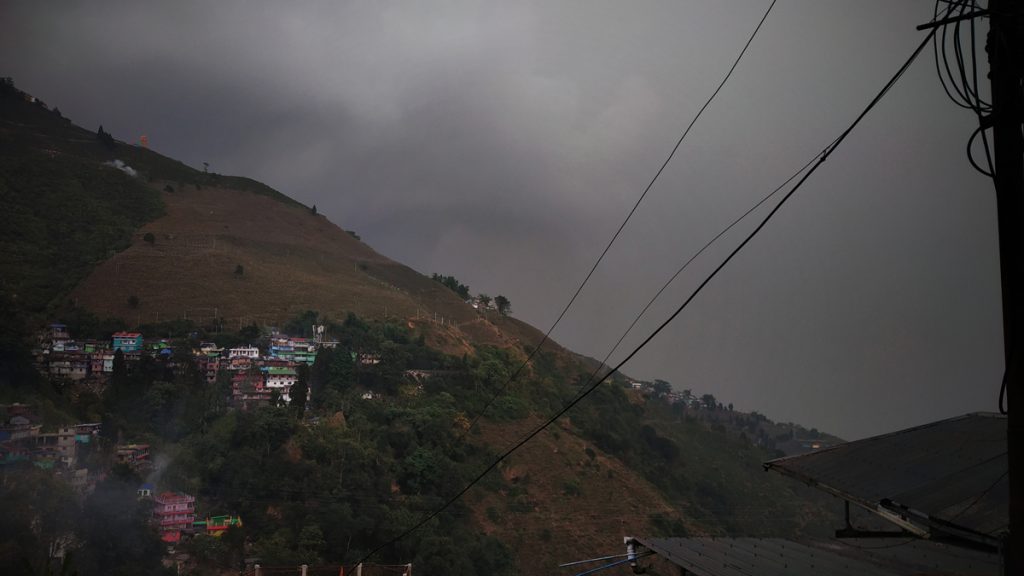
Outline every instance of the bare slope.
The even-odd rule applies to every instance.
[[[520,360],[544,335],[529,324],[493,313],[479,314],[451,291],[415,270],[386,258],[305,206],[256,181],[200,172],[151,151],[124,143],[100,144],[95,135],[8,90],[0,102],[0,148],[14,160],[0,165],[0,192],[20,200],[26,217],[9,218],[2,246],[13,256],[3,263],[31,281],[11,282],[13,292],[51,283],[53,274],[63,275],[63,285],[39,300],[38,310],[67,295],[92,312],[141,324],[183,318],[232,330],[250,323],[279,324],[308,309],[340,321],[349,311],[367,319],[398,318],[424,335],[429,346],[454,355],[472,354],[475,344],[510,348]],[[617,535],[689,532],[719,534],[760,529],[788,512],[792,529],[800,530],[824,516],[819,502],[808,502],[778,483],[758,475],[763,455],[718,424],[709,427],[657,403],[645,403],[635,394],[626,397],[618,386],[608,385],[578,407],[557,429],[545,432],[506,461],[498,488],[470,493],[474,524],[511,546],[524,573],[548,573],[556,562],[620,551]],[[527,397],[534,414],[515,421],[482,419],[480,434],[470,438],[498,452],[566,400],[561,395],[597,364],[550,342],[507,395]],[[99,221],[73,206],[90,198],[82,191],[105,197],[128,216],[107,206]],[[68,241],[61,241],[70,225],[89,247],[64,265]],[[71,166],[59,180],[42,178],[56,165]],[[53,209],[31,211],[43,199],[47,206],[71,207],[55,219]],[[137,172],[130,177],[107,163],[121,159]],[[147,199],[148,210],[142,213],[139,199]]]
[[[80,304],[100,314],[145,323],[184,317],[209,324],[219,317],[229,328],[252,322],[272,324],[282,322],[305,310],[314,309],[334,318],[343,318],[350,311],[367,318],[398,317],[451,326],[479,321],[476,312],[448,289],[420,274],[379,254],[320,216],[301,206],[285,204],[271,197],[235,189],[187,186],[177,189],[173,183],[159,182],[156,187],[170,186],[174,192],[162,192],[167,214],[137,230],[129,247],[96,268],[71,294]],[[151,243],[143,240],[150,232],[155,240]],[[138,305],[128,303],[131,296],[138,298]]]

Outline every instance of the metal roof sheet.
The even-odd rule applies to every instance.
[[[851,442],[813,453],[768,461],[765,467],[794,477],[851,501],[871,508],[888,501],[945,522],[982,534],[993,535],[1008,528],[1008,501],[1009,497],[1006,417],[995,414],[974,413],[884,435]]]
[[[833,576],[997,576],[1000,569],[997,555],[927,541],[899,539],[892,540],[882,539],[832,540],[799,542],[774,538],[639,538],[641,544],[672,563],[697,576],[794,576],[827,574]]]

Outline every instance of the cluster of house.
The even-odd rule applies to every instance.
[[[22,465],[29,465],[48,470],[52,470],[65,477],[73,488],[82,492],[90,490],[95,481],[84,467],[79,467],[80,453],[83,447],[95,442],[101,427],[100,423],[83,423],[61,426],[51,431],[43,431],[41,420],[30,404],[17,404],[0,405],[0,469]]]
[[[244,410],[257,405],[291,401],[291,390],[298,379],[298,366],[314,364],[319,348],[336,346],[336,342],[326,341],[321,337],[312,339],[295,337],[274,333],[265,352],[252,345],[226,349],[220,348],[213,343],[204,343],[183,355],[175,350],[166,339],[145,339],[140,332],[117,332],[108,340],[77,340],[72,338],[65,324],[53,323],[40,334],[35,352],[37,370],[53,378],[102,386],[113,373],[115,354],[120,351],[129,367],[145,355],[163,360],[172,369],[184,369],[189,355],[210,384],[214,384],[223,370],[230,374],[232,404]]]
[[[195,355],[197,367],[204,372],[209,383],[216,382],[220,371],[227,371],[230,375],[232,405],[242,409],[279,402],[291,403],[291,391],[298,379],[298,368],[303,365],[311,365],[315,362],[318,348],[336,345],[331,342],[274,334],[264,355],[257,346],[246,346],[224,350],[211,343],[201,344]],[[307,401],[310,392],[307,387]]]
[[[113,372],[115,353],[120,350],[128,362],[136,361],[144,354],[169,358],[173,351],[168,341],[163,339],[146,341],[140,332],[115,332],[109,340],[77,340],[72,338],[66,325],[55,323],[50,325],[39,336],[37,345],[34,351],[36,366],[39,371],[53,378],[74,381],[92,380],[102,382]]]
[[[158,529],[162,541],[171,544],[180,542],[185,535],[207,534],[216,537],[222,536],[230,527],[242,527],[241,517],[233,515],[210,516],[197,520],[195,497],[186,493],[169,491],[157,493],[154,484],[144,483],[137,489],[137,494],[140,499],[151,500],[152,506],[151,523]]]
[[[73,488],[84,494],[94,489],[98,476],[90,476],[86,467],[79,467],[81,446],[96,443],[101,427],[100,423],[91,423],[62,426],[51,432],[43,432],[40,420],[31,405],[23,404],[0,405],[0,470],[21,465],[46,469],[66,478]],[[153,504],[152,523],[158,527],[162,539],[169,543],[179,542],[183,534],[205,533],[220,537],[230,526],[241,526],[241,519],[236,516],[219,516],[196,520],[195,498],[187,494],[168,492],[156,494],[152,484],[146,483],[137,490],[138,497],[151,499]],[[143,476],[152,471],[149,444],[122,444],[115,447],[116,462],[127,466]]]
[[[83,453],[98,442],[102,423],[82,423],[62,425],[45,432],[42,420],[31,404],[14,403],[0,406],[0,470],[28,466],[52,471],[68,480],[72,487],[84,493],[91,491],[99,477],[90,475],[83,462]],[[117,444],[114,450],[116,463],[126,465],[144,476],[151,470],[150,449],[148,444]]]
[[[704,407],[704,400],[688,390],[678,392],[673,389],[660,396],[670,404],[682,403],[686,406],[692,408],[700,408]],[[629,381],[629,387],[647,394],[651,394],[656,392],[653,383],[644,381]]]

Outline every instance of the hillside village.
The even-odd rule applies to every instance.
[[[1024,2],[944,0],[867,9],[851,3],[705,3],[494,5],[345,3],[8,3],[0,82],[0,576],[503,576],[545,574],[941,576],[1024,575],[1019,418],[1009,416],[1009,398],[1019,391],[1024,202]],[[838,431],[854,440],[768,417],[753,408]],[[625,328],[603,361],[599,350]],[[475,293],[451,272],[490,291]]]
[[[335,350],[339,343],[328,336],[323,325],[310,326],[313,338],[290,336],[270,328],[268,335],[227,349],[212,342],[196,341],[193,347],[188,339],[147,338],[138,331],[117,331],[107,340],[76,339],[65,324],[52,323],[38,333],[33,354],[36,369],[56,385],[67,388],[73,395],[85,393],[102,394],[119,375],[131,375],[143,361],[151,364],[158,371],[179,377],[195,369],[206,386],[225,395],[222,399],[229,410],[250,411],[265,407],[309,406],[313,393],[308,384],[309,371],[323,350]],[[0,405],[0,470],[16,470],[21,464],[51,471],[68,482],[79,494],[87,494],[110,472],[108,467],[87,466],[104,440],[102,422],[87,422],[63,425],[44,432],[40,417],[29,404]],[[172,545],[197,534],[209,533],[218,536],[241,520],[232,514],[206,518],[196,516],[196,495],[160,489],[152,445],[119,436],[109,450],[114,456],[109,465],[122,466],[146,480],[138,487],[137,496],[152,501],[152,520],[164,542]],[[791,424],[789,434],[776,434],[780,428],[758,414],[744,415],[720,403],[709,393],[698,397],[689,390],[675,391],[668,382],[627,380],[622,385],[637,394],[637,398],[684,408],[690,414],[720,426],[725,422],[755,444],[774,449],[777,443],[793,454],[828,446],[819,434],[800,429],[804,439],[795,438]],[[353,365],[376,368],[383,360],[378,349],[348,352]],[[420,388],[436,371],[409,368],[403,372],[405,380]],[[383,398],[380,390],[367,389],[358,396],[365,401]],[[305,390],[304,399],[293,396],[297,387]]]
[[[352,562],[478,474],[497,450],[565,403],[600,364],[551,342],[517,373],[543,333],[513,317],[507,297],[476,294],[452,276],[425,275],[383,256],[308,208],[258,182],[197,171],[145,148],[115,140],[106,130],[84,130],[7,83],[0,85],[0,130],[18,143],[2,163],[10,203],[21,211],[4,256],[16,282],[0,301],[12,313],[7,335],[15,353],[0,416],[0,492],[12,505],[2,527],[10,537],[0,544],[0,562],[25,564],[38,574],[64,561],[89,576],[123,565],[130,573],[155,572],[160,563],[179,573],[219,574],[257,558],[265,565]],[[559,426],[490,475],[474,495],[381,560],[418,563],[423,573],[473,574],[544,571],[559,558],[596,551],[603,522],[574,523],[570,538],[555,538],[553,529],[577,508],[599,508],[631,530],[717,534],[780,528],[799,534],[828,512],[823,503],[770,478],[752,477],[766,457],[823,448],[836,438],[738,410],[709,394],[615,375]],[[89,220],[68,209],[78,201],[95,207]],[[754,517],[727,513],[755,506],[768,512]],[[206,307],[218,322],[181,312]],[[52,209],[37,214],[35,197],[46,198]],[[217,241],[192,247],[186,240],[197,235]],[[26,560],[24,551],[46,551]]]
[[[223,372],[231,379],[231,405],[244,409],[261,405],[291,404],[290,392],[297,380],[299,366],[313,366],[318,349],[335,347],[337,342],[289,336],[273,332],[264,351],[253,344],[224,349],[211,342],[200,342],[195,348],[174,345],[166,338],[147,339],[139,332],[122,331],[113,333],[109,341],[72,339],[65,325],[54,323],[40,336],[39,346],[33,350],[37,368],[54,380],[65,380],[83,388],[100,391],[109,380],[120,361],[128,371],[144,356],[160,364],[167,370],[179,374],[192,362],[210,385],[215,384]],[[380,360],[369,354],[357,358],[360,363],[369,364]]]

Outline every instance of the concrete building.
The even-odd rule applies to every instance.
[[[164,542],[173,543],[179,542],[184,531],[191,529],[196,517],[195,512],[195,498],[189,494],[166,492],[153,497],[154,504],[153,513],[153,522],[157,527]]]
[[[143,337],[141,333],[135,332],[118,332],[113,334],[112,339],[112,346],[113,350],[120,350],[125,353],[130,352],[139,352],[143,347]]]

